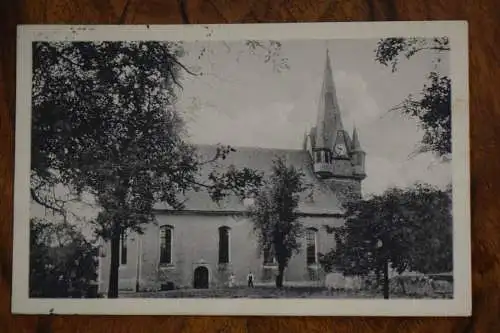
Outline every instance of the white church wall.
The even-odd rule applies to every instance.
[[[127,265],[121,267],[119,273],[119,289],[124,290],[134,290],[138,275],[140,290],[159,290],[162,284],[173,282],[175,287],[189,288],[193,286],[193,273],[195,268],[200,265],[208,268],[210,287],[222,287],[226,285],[231,272],[235,274],[236,284],[245,285],[247,275],[251,270],[256,279],[256,283],[267,282],[273,283],[274,279],[269,277],[275,270],[263,267],[263,257],[259,255],[257,239],[252,229],[252,223],[244,217],[196,215],[157,215],[157,225],[146,226],[143,236],[129,235],[127,246],[128,257]],[[323,279],[324,275],[319,264],[308,266],[306,256],[306,240],[302,237],[300,252],[292,257],[285,273],[285,283],[304,282],[319,279]],[[327,217],[301,217],[305,228],[314,228],[318,230],[316,236],[316,252],[325,253],[335,246],[334,235],[326,232],[324,225],[339,226],[343,224],[343,219]],[[172,265],[160,265],[160,235],[159,228],[163,225],[169,225],[173,227],[173,240]],[[218,261],[219,227],[226,226],[230,228],[230,245],[229,264],[219,266]],[[106,256],[102,259],[100,292],[106,292],[109,277],[110,257],[109,243],[105,245]],[[316,273],[317,278],[311,277],[311,269]]]

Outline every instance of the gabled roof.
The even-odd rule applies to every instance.
[[[248,147],[233,147],[236,151],[230,152],[225,160],[219,160],[215,163],[205,164],[200,174],[200,181],[207,181],[209,175],[213,170],[222,171],[229,166],[233,165],[237,168],[242,168],[246,167],[254,170],[263,172],[267,175],[271,174],[273,160],[278,156],[284,158],[287,164],[293,165],[305,174],[305,182],[311,185],[311,189],[302,193],[299,207],[299,211],[304,214],[341,214],[342,210],[338,199],[333,191],[326,185],[316,178],[312,170],[310,157],[307,151],[301,150],[270,149],[266,148]],[[211,200],[208,193],[204,190],[200,190],[199,192],[191,191],[185,194],[185,211],[223,212],[234,211],[244,212],[246,209],[240,199],[231,195],[218,204]],[[213,145],[196,145],[198,153],[203,160],[209,160],[215,157],[217,146]],[[167,204],[159,204],[154,208],[162,210],[170,209]]]

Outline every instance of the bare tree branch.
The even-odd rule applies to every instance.
[[[199,75],[195,73],[190,70],[184,65],[176,59],[176,57],[170,54],[164,48],[163,50],[165,57],[169,58],[170,62],[171,61],[182,68],[185,71],[189,74],[194,76],[198,76]]]
[[[34,188],[30,188],[30,193],[33,200],[37,203],[44,207],[60,214],[64,217],[66,213],[65,211],[62,207],[58,207],[47,202],[41,198],[39,196]]]

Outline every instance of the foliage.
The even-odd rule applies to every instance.
[[[451,152],[451,83],[449,77],[441,75],[438,71],[432,71],[428,76],[429,82],[424,85],[423,89],[417,97],[411,95],[400,104],[391,110],[396,110],[417,119],[424,132],[420,147],[415,153],[429,152],[433,152],[442,158],[449,159]],[[447,37],[428,39],[418,38],[389,38],[383,39],[378,42],[375,57],[376,61],[386,66],[391,66],[393,72],[397,71],[397,66],[403,57],[408,59],[418,53],[426,50],[436,52],[437,56],[437,61],[440,62],[442,53],[450,51],[449,41]]]
[[[215,46],[223,46],[223,48],[219,47],[214,47],[214,43],[209,41],[190,46],[190,51],[198,61],[205,61],[209,65],[204,67],[193,63],[189,68],[198,76],[209,76],[216,80],[227,81],[227,78],[221,77],[212,69],[217,66],[217,62],[212,61],[230,54],[234,55],[235,62],[242,65],[244,61],[249,61],[256,60],[264,65],[269,67],[275,73],[280,74],[290,69],[289,59],[283,55],[281,42],[274,40],[244,40],[246,41],[233,43],[231,42],[219,41],[215,42]],[[209,35],[213,32],[209,30]]]
[[[74,226],[63,223],[50,223],[46,221],[32,219],[30,225],[30,297],[95,297],[91,289],[95,285],[97,265],[96,256],[97,248],[87,241],[79,231]]]
[[[202,161],[193,146],[185,142],[184,123],[174,107],[176,87],[180,86],[178,79],[182,71],[190,73],[177,59],[183,54],[179,44],[166,42],[63,42],[51,43],[42,42],[34,44],[32,174],[31,194],[34,201],[64,214],[64,203],[54,195],[54,184],[61,183],[68,185],[78,198],[82,193],[91,193],[102,209],[94,222],[98,236],[111,241],[111,272],[109,297],[116,297],[118,274],[118,247],[120,235],[127,230],[142,232],[142,226],[153,221],[153,204],[163,201],[175,209],[183,209],[182,194],[189,190],[206,190],[216,202],[231,192],[242,197],[248,189],[259,185],[261,177],[250,169],[237,170],[233,168],[224,173],[212,173],[207,181],[200,181],[198,177],[201,165],[225,158],[232,148],[220,146],[215,156],[210,161]]]
[[[273,40],[266,41],[252,40],[246,40],[245,45],[250,54],[257,56],[263,55],[264,59],[264,63],[272,65],[274,71],[281,72],[289,69],[288,59],[281,56],[281,52],[282,46],[281,42]],[[178,0],[178,5],[183,24],[191,24],[189,17],[188,12],[188,0]],[[198,59],[201,59],[204,55],[213,53],[213,50],[208,47],[203,47],[198,55]],[[223,42],[228,52],[231,52],[231,47],[225,42]],[[209,27],[206,27],[207,31],[207,36],[211,36],[212,32]]]
[[[280,72],[284,71],[289,69],[288,58],[281,56],[282,43],[278,41],[272,40],[268,41],[248,40],[244,43],[248,48],[251,54],[256,55],[259,49],[264,51],[264,63],[271,63],[275,71]]]
[[[346,225],[336,230],[340,239],[340,247],[322,256],[321,261],[327,268],[336,267],[343,271],[345,275],[365,275],[382,270],[384,262],[389,261],[393,269],[401,273],[406,270],[428,273],[444,272],[452,270],[452,227],[451,204],[451,190],[441,190],[428,185],[418,184],[408,189],[390,189],[380,195],[348,204],[346,214]]]
[[[436,72],[431,72],[428,77],[430,82],[424,86],[419,98],[415,98],[410,95],[402,104],[394,109],[399,110],[405,114],[418,119],[420,125],[424,132],[420,147],[417,153],[424,152],[436,152],[439,156],[446,157],[451,151],[451,90],[451,82],[449,78]]]
[[[47,193],[56,182],[74,183],[78,190],[83,190],[88,179],[93,184],[104,181],[106,171],[112,164],[119,164],[118,157],[137,147],[123,147],[128,135],[132,132],[135,126],[145,127],[157,122],[154,116],[144,117],[145,110],[136,114],[139,104],[145,104],[145,99],[155,99],[151,106],[157,109],[166,105],[173,96],[173,80],[179,69],[164,58],[178,55],[179,50],[166,51],[170,45],[108,42],[100,43],[87,43],[83,42],[69,43],[38,43],[34,44],[33,65],[33,100],[32,161],[32,195],[35,201],[53,204],[53,198],[40,195],[43,188]],[[176,131],[180,126],[180,119],[172,112],[154,115],[165,123],[169,117],[171,125],[163,131],[167,133]],[[156,89],[149,90],[147,94],[142,94],[141,88],[150,87],[153,83],[157,83]],[[143,116],[142,123],[133,123]],[[154,68],[145,69],[152,64],[157,64]],[[143,50],[149,46],[151,51]],[[136,133],[137,137],[145,133]]]
[[[449,40],[447,37],[437,37],[432,39],[418,38],[386,38],[382,39],[377,43],[376,56],[376,61],[386,66],[391,65],[392,72],[395,72],[400,61],[403,57],[407,59],[422,51],[428,50],[440,53],[450,51]]]
[[[299,195],[307,188],[303,178],[304,174],[293,166],[287,166],[283,159],[279,158],[273,161],[272,173],[263,186],[255,198],[254,205],[249,208],[249,214],[253,223],[254,232],[258,235],[259,246],[262,252],[267,251],[275,256],[278,266],[279,274],[276,283],[278,288],[282,286],[283,273],[288,264],[291,257],[300,250],[300,245],[299,239],[303,232],[301,223],[298,219],[297,210],[299,202]]]

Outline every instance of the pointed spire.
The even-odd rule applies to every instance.
[[[329,51],[327,48],[326,53],[326,60],[324,72],[323,81],[323,88],[325,88],[326,92],[334,92],[333,77],[330,59],[329,55]]]
[[[323,77],[323,81],[319,104],[318,116],[317,120],[316,145],[317,148],[325,148],[332,149],[336,132],[340,130],[344,130],[342,122],[334,84],[328,48],[326,51],[326,62]]]
[[[354,125],[353,133],[352,138],[352,151],[354,152],[358,151],[362,151],[358,136],[358,134],[356,126]]]

